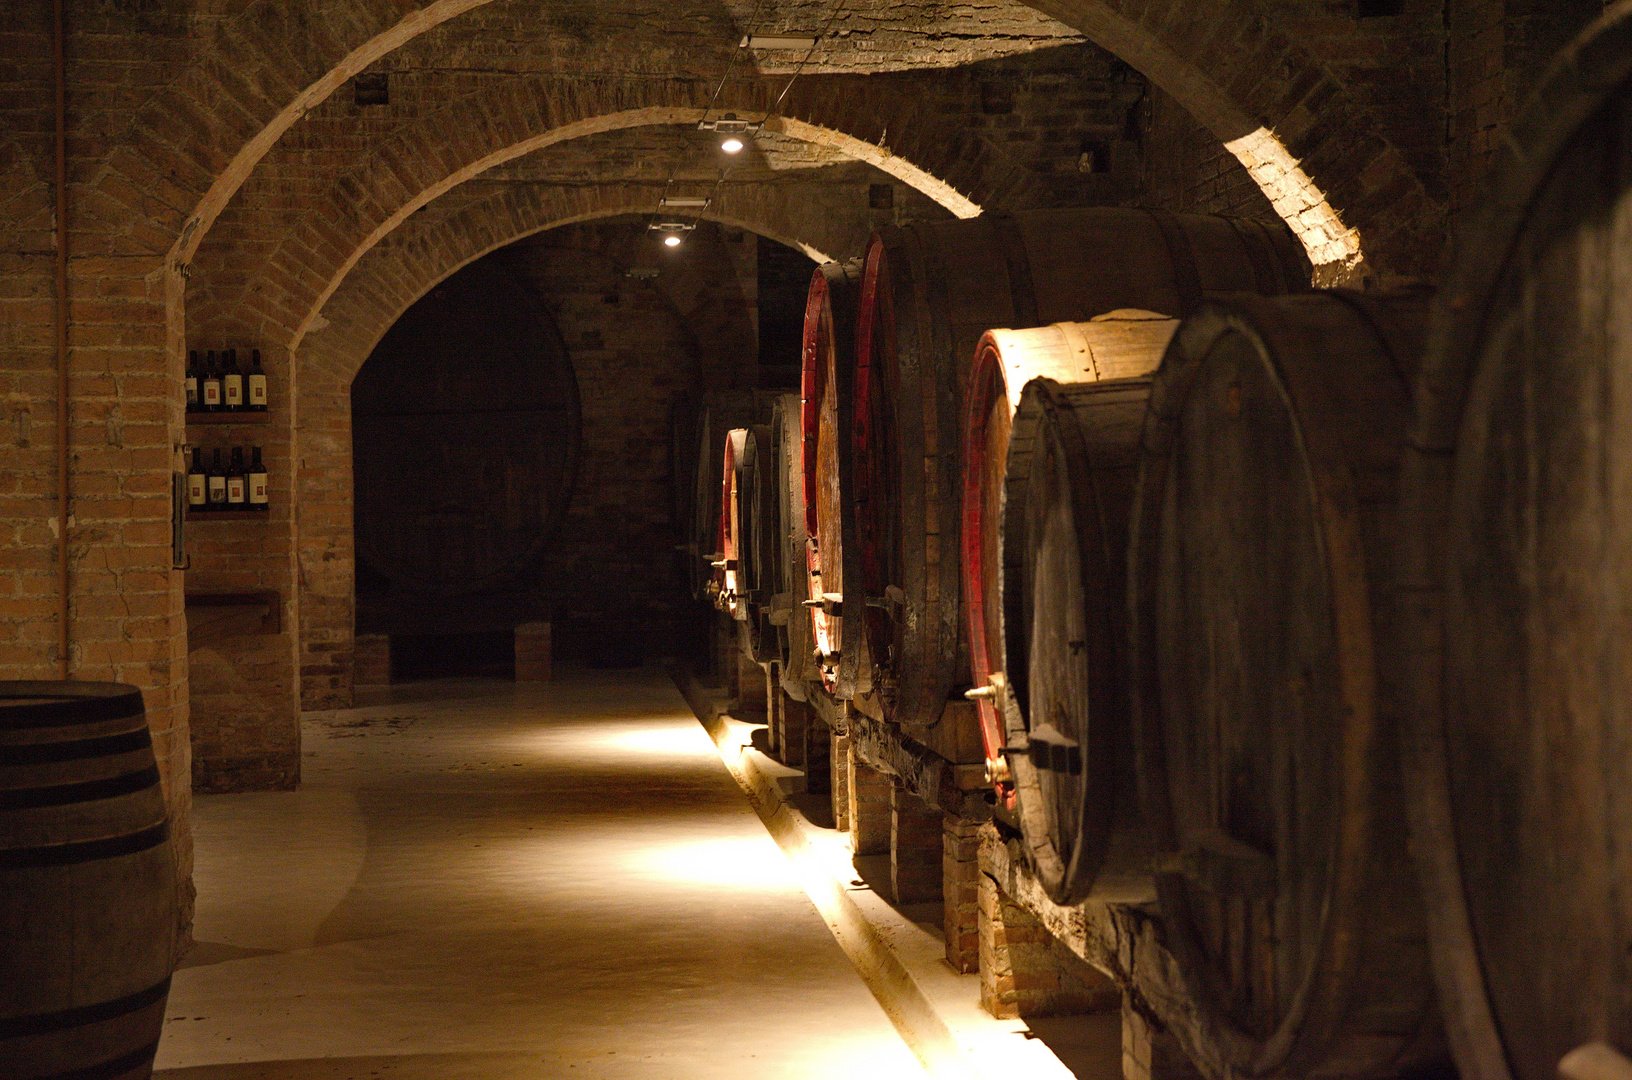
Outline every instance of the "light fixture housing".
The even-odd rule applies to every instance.
[[[711,204],[711,199],[707,197],[681,196],[673,196],[660,198],[660,207],[667,209],[705,209]]]
[[[695,220],[690,222],[669,220],[670,221],[654,221],[649,224],[649,230],[669,234],[677,234],[695,230],[696,224]]]
[[[744,135],[760,131],[764,121],[751,121],[740,118],[734,112],[727,112],[723,116],[711,120],[706,118],[698,121],[697,130],[712,131],[722,134]]]

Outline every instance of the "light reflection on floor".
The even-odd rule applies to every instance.
[[[570,674],[547,688],[473,683],[412,686],[365,709],[312,717],[306,729],[306,786],[299,792],[198,798],[199,949],[176,978],[158,1065],[161,1080],[533,1080],[541,1078],[845,1078],[891,1080],[923,1074],[842,954],[665,675],[650,672]]]

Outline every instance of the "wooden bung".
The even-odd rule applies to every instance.
[[[1128,561],[1134,752],[1144,820],[1160,847],[1155,882],[1165,932],[1196,1020],[1179,1034],[1208,1075],[1384,1077],[1434,1065],[1444,1056],[1420,900],[1407,852],[1396,742],[1395,627],[1387,589],[1398,522],[1399,467],[1427,301],[1329,292],[1274,299],[1239,297],[1206,305],[1182,324],[1152,383],[1131,520]]]

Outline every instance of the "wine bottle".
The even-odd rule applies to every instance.
[[[264,411],[268,410],[267,381],[262,365],[260,352],[257,348],[251,352],[251,369],[246,378],[246,408],[255,411]]]
[[[211,350],[206,353],[204,373],[201,384],[201,396],[202,410],[210,412],[219,411],[222,406],[222,381],[218,370],[215,351]]]
[[[241,411],[244,406],[244,384],[243,377],[238,367],[235,349],[229,349],[224,352],[223,374],[222,378],[223,408],[227,411]]]
[[[190,413],[198,412],[200,406],[199,385],[199,358],[196,350],[189,350],[185,373],[186,403],[186,411]]]
[[[252,509],[264,509],[269,506],[268,477],[262,459],[262,448],[254,445],[251,449],[251,460],[248,472],[248,502]]]
[[[229,509],[245,509],[247,504],[247,479],[242,447],[234,446],[231,451],[230,463],[226,475],[227,501]]]
[[[194,509],[203,508],[207,502],[207,477],[204,466],[202,448],[193,447],[191,463],[187,478],[188,506]]]
[[[215,448],[207,477],[207,502],[211,508],[219,509],[225,507],[227,500],[227,480],[221,457],[221,448]]]

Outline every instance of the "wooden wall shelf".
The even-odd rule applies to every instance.
[[[186,424],[190,426],[195,425],[271,425],[271,413],[264,411],[245,411],[243,412],[226,412],[190,413],[186,414]]]
[[[255,521],[268,520],[269,506],[257,509],[234,510],[200,509],[189,508],[185,516],[188,522],[204,520],[213,521],[238,520],[250,520]]]

